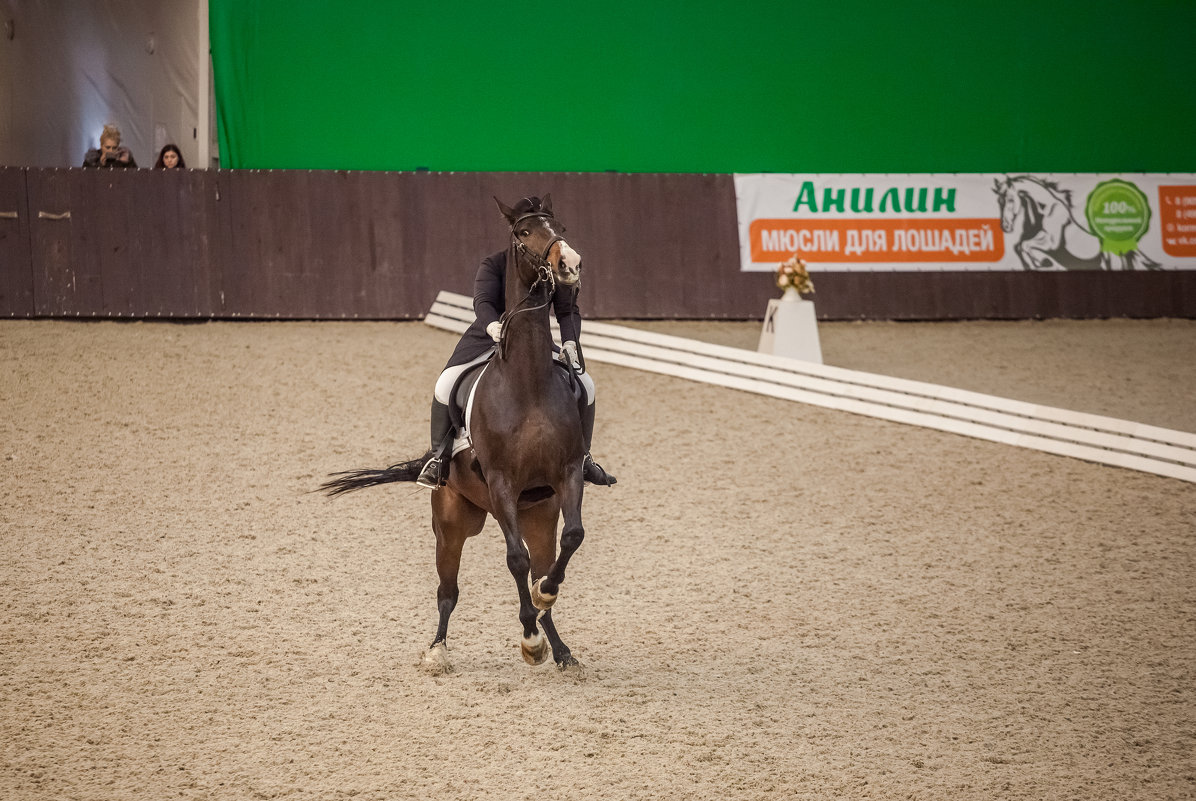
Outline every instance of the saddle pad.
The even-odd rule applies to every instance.
[[[482,376],[489,367],[489,362],[486,363],[473,381],[469,389],[468,398],[464,410],[464,421],[452,445],[452,455],[454,456],[461,451],[472,447],[472,442],[469,431],[473,405],[477,386]]]
[[[490,362],[486,361],[475,377],[468,379],[473,383],[469,384],[467,397],[463,411],[463,423],[460,427],[452,446],[452,456],[473,446],[469,430],[476,389]],[[557,366],[564,370],[569,377],[571,387],[575,400],[580,401],[583,395],[583,391],[580,383],[569,367],[557,361]]]

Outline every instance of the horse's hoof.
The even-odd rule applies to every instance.
[[[578,678],[584,678],[585,673],[582,664],[571,655],[556,663],[557,667],[560,672]]]
[[[523,638],[521,642],[521,652],[525,661],[532,665],[537,665],[541,664],[547,660],[549,653],[549,645],[545,637],[538,631],[535,636],[531,638]]]
[[[432,675],[446,675],[452,672],[453,668],[448,656],[447,643],[443,640],[429,647],[423,654],[419,663],[421,668]]]
[[[540,578],[533,582],[530,589],[531,599],[534,606],[541,611],[546,611],[551,609],[557,598],[557,594],[545,594],[541,592],[541,587],[547,576]]]

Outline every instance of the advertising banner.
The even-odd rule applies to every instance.
[[[814,270],[835,271],[1090,270],[1196,269],[1196,173],[1170,174],[924,173],[918,174],[765,174],[735,175],[742,271],[770,271],[797,253]]]

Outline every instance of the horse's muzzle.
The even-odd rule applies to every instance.
[[[576,268],[571,268],[561,265],[557,271],[557,283],[567,286],[573,286],[579,283],[580,279],[580,265]]]
[[[569,246],[567,242],[562,239],[554,249],[553,255],[557,257],[554,266],[558,282],[567,286],[574,286],[580,281],[581,263],[581,258],[579,253]]]

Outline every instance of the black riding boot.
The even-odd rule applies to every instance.
[[[431,407],[431,444],[432,456],[425,464],[416,481],[418,485],[432,489],[444,486],[447,481],[448,465],[451,458],[452,436],[452,424],[449,407],[434,398]]]
[[[591,403],[582,407],[581,412],[581,417],[583,436],[586,452],[583,467],[583,476],[585,481],[597,485],[614,485],[617,480],[613,475],[607,472],[592,459],[590,451],[595,419],[595,404]]]

